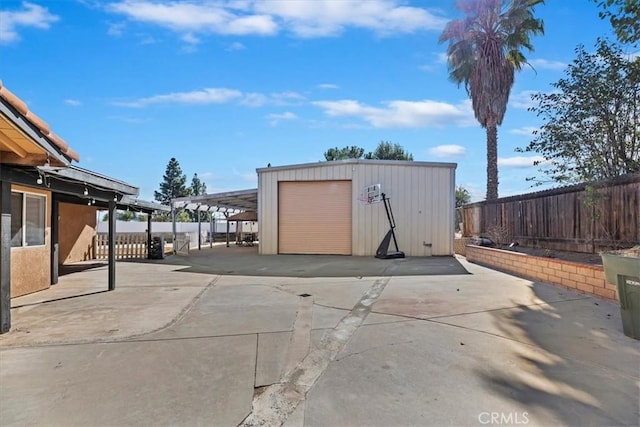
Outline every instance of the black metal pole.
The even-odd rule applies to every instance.
[[[10,297],[11,277],[10,271],[11,263],[11,184],[7,181],[0,181],[0,203],[1,207],[0,232],[0,334],[9,332],[11,327]]]
[[[210,248],[214,247],[213,246],[215,233],[215,222],[213,216],[213,214],[208,210],[210,218]]]
[[[385,207],[385,209],[391,229],[391,232],[394,243],[396,250],[396,252],[399,252],[399,248],[395,234],[394,230],[395,226],[395,222],[391,209],[389,200],[386,196],[385,193],[382,193],[383,202]]]
[[[224,215],[226,220],[226,247],[229,247],[229,229],[228,213],[224,211]]]
[[[108,290],[111,291],[115,290],[116,284],[116,268],[115,270],[116,248],[115,242],[116,236],[116,202],[110,199],[108,207]]]
[[[147,217],[147,258],[150,259],[152,258],[151,248],[152,238],[152,213],[150,212]],[[164,251],[164,248],[162,248],[162,251]]]

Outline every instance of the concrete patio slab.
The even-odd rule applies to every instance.
[[[459,425],[482,426],[498,415],[502,425],[638,425],[640,343],[623,335],[617,305],[542,283],[534,283],[458,260],[459,265],[471,274],[448,274],[443,276],[299,277],[216,275],[193,273],[171,263],[117,263],[119,279],[116,291],[75,297],[74,292],[93,292],[106,282],[106,271],[89,270],[64,276],[50,295],[58,300],[43,304],[41,295],[21,299],[12,312],[14,323],[30,333],[15,330],[0,337],[0,417],[3,425],[72,425],[95,426],[130,425],[259,425],[264,419],[249,414],[264,393],[267,412],[291,426],[331,425],[350,426]],[[280,400],[292,404],[286,414],[270,412],[269,405]],[[286,365],[305,356],[287,376]],[[300,293],[312,295],[302,307]],[[293,257],[290,267],[296,269],[300,258]],[[291,347],[293,334],[300,339]]]
[[[258,255],[258,247],[245,247],[217,245],[212,248],[204,247],[200,251],[196,250],[191,251],[189,256],[172,256],[160,261],[152,261],[156,263],[183,264],[188,268],[184,271],[209,274],[251,276],[310,277],[352,277],[383,276],[468,274],[454,256],[436,257],[420,257],[390,260],[377,259],[372,256],[308,255]]]
[[[414,321],[361,327],[307,396],[304,426],[351,425],[367,426],[412,425],[432,425],[479,426],[493,412],[512,417],[508,425],[524,424],[537,426],[558,425],[634,425],[638,419],[637,403],[638,392],[636,379],[603,370],[593,373],[594,366],[576,361],[581,355],[574,353],[558,361],[539,348],[500,337],[426,321]]]
[[[250,404],[253,396],[256,335],[244,336],[164,341],[151,338],[142,342],[127,342],[23,348],[3,350],[0,359],[0,395],[2,399],[0,414],[3,425],[100,426],[181,425],[237,425],[251,409]]]

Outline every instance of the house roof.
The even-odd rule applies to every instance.
[[[0,80],[0,150],[7,153],[4,161],[20,164],[28,164],[30,159],[37,160],[42,165],[41,158],[49,159],[53,158],[54,162],[63,165],[68,165],[72,161],[79,161],[78,153],[71,149],[66,141],[52,131],[49,125],[42,119],[30,110],[25,102],[6,88]]]

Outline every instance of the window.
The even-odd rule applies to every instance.
[[[46,211],[46,197],[39,195],[11,192],[11,247],[38,246],[45,245]]]

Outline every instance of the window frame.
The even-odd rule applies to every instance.
[[[20,218],[21,226],[21,232],[22,244],[19,246],[11,246],[12,249],[39,248],[46,247],[47,243],[47,225],[48,203],[48,195],[46,194],[31,192],[23,190],[13,190],[12,188],[11,193],[20,194],[22,197],[22,218]],[[43,228],[43,244],[35,244],[31,245],[27,244],[27,228],[26,224],[27,212],[27,197],[32,197],[42,199],[43,203],[43,209],[44,213],[43,217],[44,223],[42,224]],[[14,219],[12,214],[11,222],[13,223]]]

